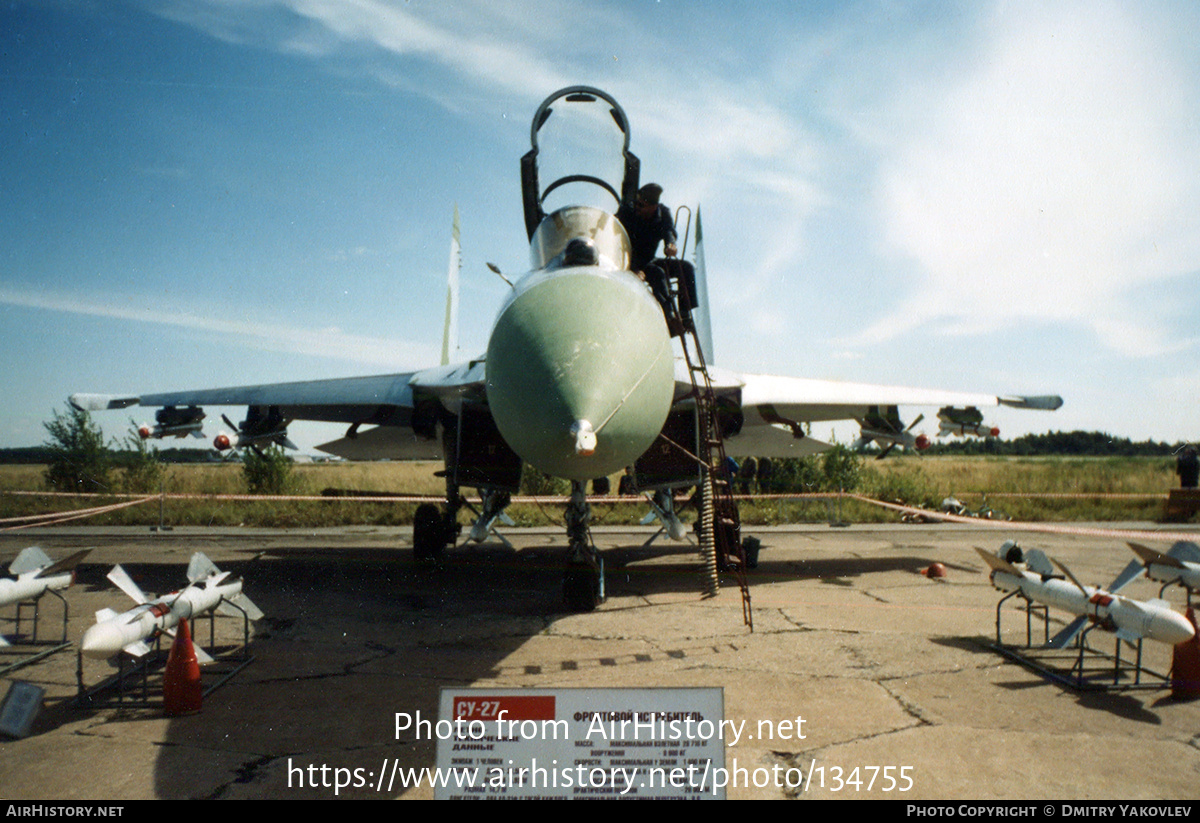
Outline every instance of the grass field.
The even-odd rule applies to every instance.
[[[937,509],[944,497],[955,496],[973,510],[986,503],[999,512],[1018,520],[1069,521],[1156,520],[1162,512],[1163,498],[1176,481],[1173,462],[1166,458],[1079,458],[903,457],[863,461],[858,492],[873,498]],[[398,525],[411,523],[416,502],[367,502],[335,497],[318,501],[229,500],[201,499],[165,500],[162,517],[170,525],[227,525],[309,527],[351,524]],[[292,492],[297,495],[317,495],[326,489],[438,496],[445,492],[443,480],[433,474],[442,464],[427,462],[297,464],[292,470]],[[743,501],[741,508],[742,522],[753,524],[825,521],[835,514],[852,522],[893,521],[898,515],[881,508],[845,499],[836,510],[830,501]],[[0,465],[0,518],[100,506],[105,500],[16,495],[5,492],[42,490],[44,466]],[[246,494],[240,464],[168,465],[165,489],[169,494],[208,495]],[[110,525],[151,525],[159,522],[159,505],[156,501],[77,521]],[[518,525],[559,525],[562,521],[562,506],[552,503],[519,503],[508,510]],[[645,506],[618,503],[594,505],[594,522],[605,524],[636,523],[646,512]],[[1153,495],[1127,498],[1107,495]]]

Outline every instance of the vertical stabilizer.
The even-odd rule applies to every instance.
[[[447,365],[457,353],[458,345],[458,321],[459,275],[461,267],[460,225],[459,212],[455,203],[453,216],[447,289],[444,332],[441,359],[441,365]]]
[[[694,261],[697,308],[692,311],[692,318],[695,326],[697,338],[702,349],[705,362],[710,364],[714,362],[711,319],[709,308],[709,297],[706,274],[700,209],[698,204],[696,215],[696,241],[694,249]]]

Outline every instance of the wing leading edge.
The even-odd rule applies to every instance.
[[[287,421],[299,420],[350,424],[346,436],[317,447],[323,451],[352,459],[403,458],[438,459],[443,455],[436,428],[444,410],[454,410],[461,401],[483,394],[483,364],[480,360],[410,373],[231,387],[139,395],[73,394],[69,400],[74,407],[88,411],[127,408],[132,406],[174,408],[213,406],[244,406],[271,410]],[[359,426],[376,426],[359,432]]]
[[[819,452],[829,445],[805,435],[801,426],[806,423],[864,419],[872,407],[902,406],[963,407],[989,407],[1004,406],[1027,409],[1054,410],[1062,405],[1062,398],[1054,395],[1038,396],[1006,396],[853,383],[757,374],[739,374],[716,369],[719,378],[714,385],[719,394],[738,395],[742,418],[740,431],[727,440],[727,453],[736,456],[799,457]]]

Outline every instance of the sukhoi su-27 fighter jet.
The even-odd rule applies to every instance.
[[[610,95],[591,87],[575,86],[556,91],[537,108],[531,128],[531,149],[521,160],[524,217],[530,245],[530,271],[514,281],[492,327],[486,352],[469,360],[401,374],[135,395],[74,394],[70,402],[90,411],[137,405],[162,408],[158,421],[163,430],[201,419],[202,406],[248,406],[236,440],[261,444],[286,440],[288,424],[296,419],[345,423],[346,435],[319,448],[350,459],[444,459],[447,497],[444,506],[425,505],[415,514],[414,545],[417,556],[436,556],[459,535],[460,487],[479,488],[484,505],[480,521],[491,522],[518,485],[523,466],[571,481],[573,490],[566,519],[570,547],[564,589],[569,608],[593,609],[601,592],[600,564],[587,530],[589,512],[584,483],[633,467],[667,441],[679,445],[675,460],[659,466],[640,488],[670,488],[696,483],[701,472],[703,438],[686,421],[696,418],[693,372],[649,287],[630,269],[631,249],[628,233],[615,216],[621,202],[632,202],[639,188],[640,162],[630,151],[630,128],[625,112]],[[731,372],[713,365],[699,217],[696,213],[696,307],[689,322],[715,402],[715,428],[728,456],[806,456],[828,447],[803,432],[805,422],[863,419],[871,408],[907,405],[1056,409],[1063,401],[1055,396],[1017,397],[936,391]],[[611,178],[571,169],[542,186],[540,179],[549,167],[538,139],[548,124],[575,116],[615,138]],[[546,199],[582,189],[608,206],[573,205],[551,208]],[[660,434],[680,428],[687,443]]]

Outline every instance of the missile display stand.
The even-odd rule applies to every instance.
[[[83,656],[82,651],[77,651],[77,685],[76,706],[94,708],[162,708],[161,673],[168,657],[167,651],[161,648],[161,634],[155,637],[152,650],[139,658],[124,652],[117,654],[117,672],[90,686],[84,685]],[[207,652],[213,661],[199,667],[204,683],[202,697],[206,698],[240,672],[255,659],[249,652],[250,618],[244,609],[229,600],[223,600],[225,604],[241,612],[243,620],[243,636],[241,645],[219,651],[215,643],[215,611],[208,613],[207,618],[210,626]],[[191,637],[197,638],[194,617],[190,621]]]
[[[21,633],[21,626],[24,614],[27,609],[32,609],[32,631],[28,640],[23,640],[0,647],[0,653],[6,658],[11,655],[18,658],[0,666],[0,676],[36,662],[71,646],[67,638],[67,630],[69,619],[69,606],[66,598],[50,588],[36,598],[16,602],[15,617],[4,618],[14,623],[14,635],[19,637]],[[40,601],[48,593],[59,599],[62,605],[62,639],[42,641],[37,640],[40,616]],[[37,651],[30,653],[32,648],[36,647]]]
[[[1053,682],[1080,691],[1162,690],[1171,686],[1170,676],[1153,671],[1143,665],[1143,640],[1139,639],[1135,645],[1136,654],[1132,662],[1121,657],[1121,639],[1110,634],[1115,644],[1114,654],[1109,654],[1088,644],[1088,635],[1101,626],[1094,624],[1087,626],[1076,637],[1072,646],[1062,649],[1049,648],[1049,607],[1027,599],[1018,590],[1002,596],[996,605],[996,642],[986,644],[988,648]],[[1001,617],[1004,603],[1017,596],[1025,603],[1026,637],[1023,645],[1004,644],[1002,634]],[[1040,615],[1043,629],[1042,645],[1033,645],[1033,618]]]

